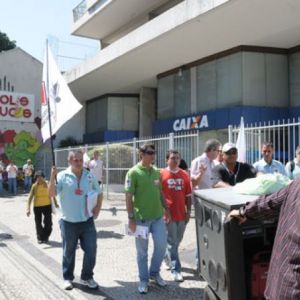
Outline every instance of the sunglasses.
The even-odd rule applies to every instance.
[[[237,154],[237,150],[236,149],[232,149],[224,153],[227,155],[236,155]]]
[[[82,162],[84,160],[82,159],[73,159],[74,162]]]
[[[148,151],[143,152],[148,155],[154,155],[155,153],[155,151],[148,150]]]

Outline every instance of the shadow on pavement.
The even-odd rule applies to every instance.
[[[148,293],[143,295],[140,294],[137,289],[138,285],[138,282],[134,282],[116,281],[121,287],[114,287],[114,294],[121,294],[123,299],[154,299],[158,300],[163,299],[182,300],[183,299],[196,300],[202,299],[203,289],[201,288],[182,287],[180,284],[173,281],[167,281],[168,285],[162,288],[158,286],[154,283],[150,282],[148,286]],[[120,292],[117,292],[116,289],[120,289]]]
[[[14,237],[10,234],[4,233],[0,233],[0,240],[14,239],[12,238]]]
[[[73,284],[74,288],[78,289],[84,292],[85,293],[93,295],[105,297],[100,299],[110,300],[114,300],[113,299],[109,297],[99,289],[101,289],[101,285],[98,289],[91,289],[86,286],[81,284],[78,282],[73,282]]]
[[[45,245],[49,246],[44,248],[46,249],[53,248],[60,248],[62,247],[62,243],[61,242],[53,241],[49,240]]]
[[[184,278],[185,280],[189,280],[192,281],[190,280],[199,281],[204,281],[198,274],[196,270],[195,269],[183,267],[182,270],[182,272],[190,274],[191,275],[186,276],[185,274]]]
[[[102,231],[102,230],[97,232],[97,238],[103,239],[110,238],[119,239],[123,239],[124,237],[124,235],[122,234],[116,233],[113,231]]]

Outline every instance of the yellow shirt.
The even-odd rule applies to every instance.
[[[39,184],[36,183],[32,185],[28,201],[28,207],[30,207],[30,202],[31,204],[32,199],[34,199],[34,206],[37,207],[49,205],[51,205],[51,200],[49,196],[48,186],[46,182],[44,181],[43,183]]]

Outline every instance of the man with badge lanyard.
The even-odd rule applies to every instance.
[[[249,178],[253,178],[257,175],[254,167],[246,163],[242,163],[237,161],[238,150],[235,145],[236,144],[230,143],[225,143],[222,149],[223,157],[223,162],[212,169],[212,178],[214,183],[213,187],[216,188],[224,187],[233,186],[237,183]]]
[[[57,170],[53,165],[49,185],[49,196],[53,197],[57,194],[60,201],[62,216],[60,220],[60,226],[63,245],[63,267],[64,289],[69,290],[73,289],[73,285],[75,262],[75,256],[78,240],[84,252],[83,264],[81,274],[81,283],[92,289],[98,289],[98,284],[93,278],[93,271],[96,261],[97,235],[94,220],[100,213],[103,198],[101,189],[95,177],[90,172],[83,168],[83,153],[79,150],[69,152],[68,158],[69,166],[66,170],[62,171],[57,174]],[[98,194],[95,207],[89,213],[88,208],[88,193],[93,192]],[[56,174],[57,176],[57,183],[55,184]]]

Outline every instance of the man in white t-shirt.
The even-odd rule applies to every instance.
[[[10,161],[9,165],[7,166],[6,170],[8,174],[8,180],[9,192],[15,195],[17,194],[17,175],[18,169],[16,165],[15,165],[13,161]]]
[[[34,171],[34,167],[32,163],[31,159],[28,159],[26,165],[25,163],[23,167],[24,177],[24,192],[29,192],[31,188],[32,184],[32,176]]]
[[[90,161],[88,165],[89,168],[91,173],[92,173],[97,180],[100,186],[102,182],[103,172],[103,162],[100,158],[99,151],[95,150],[93,154],[93,159],[91,160]]]
[[[197,157],[192,161],[190,170],[192,185],[194,189],[205,189],[212,188],[213,184],[211,173],[216,164],[215,160],[221,150],[221,143],[216,139],[210,139],[206,141],[203,154]]]

